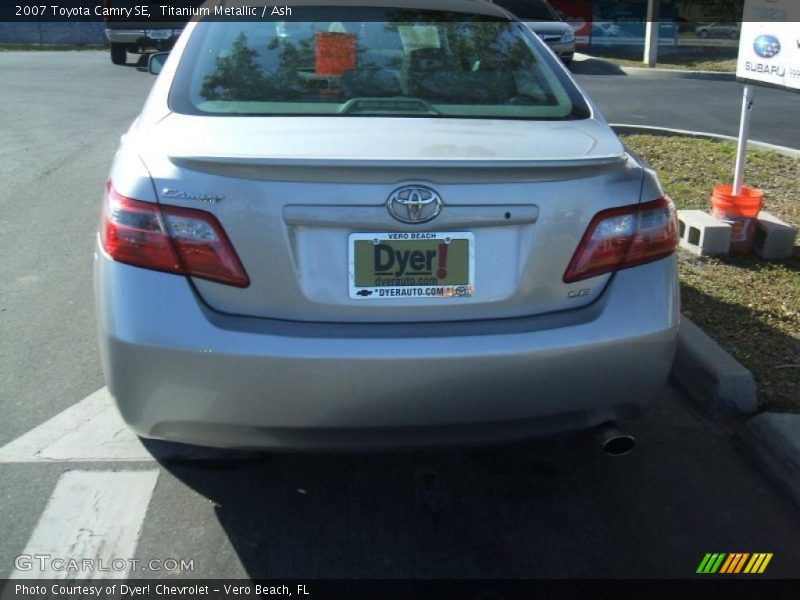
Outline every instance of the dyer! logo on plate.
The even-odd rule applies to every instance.
[[[405,186],[396,190],[390,195],[387,205],[390,214],[396,219],[404,223],[415,224],[428,222],[438,216],[442,209],[442,201],[439,195],[432,189],[422,186]]]
[[[470,232],[437,232],[415,231],[411,232],[354,233],[349,235],[349,275],[350,297],[354,299],[380,299],[399,300],[405,298],[468,298],[474,295],[474,258],[475,236]]]

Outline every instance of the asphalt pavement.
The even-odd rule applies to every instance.
[[[775,554],[764,576],[796,577],[800,571],[800,522],[798,510],[732,444],[729,431],[695,414],[675,388],[667,387],[652,412],[629,426],[641,443],[632,455],[616,459],[604,456],[588,434],[491,448],[366,455],[251,455],[232,460],[171,460],[158,445],[128,455],[118,449],[131,441],[92,394],[104,387],[96,350],[91,287],[91,257],[101,194],[117,142],[142,105],[154,78],[131,67],[112,67],[105,52],[34,53],[0,53],[2,115],[0,124],[0,400],[0,579],[15,570],[14,557],[56,544],[79,519],[96,519],[120,533],[115,551],[128,557],[193,560],[195,564],[177,571],[132,570],[131,577],[265,577],[692,577],[706,552],[766,552]],[[736,83],[683,82],[684,97],[658,95],[654,80],[587,75],[580,78],[612,121],[628,121],[640,113],[651,123],[684,128],[680,114],[694,112],[703,129],[727,123],[719,98],[736,94]],[[785,145],[780,125],[754,119],[754,138]],[[775,97],[775,121],[796,110],[796,96]],[[82,513],[86,490],[95,490],[92,515]],[[41,449],[61,439],[59,452],[46,455]],[[26,452],[9,452],[11,441]],[[51,420],[68,409],[67,419]]]
[[[654,126],[734,136],[738,136],[742,103],[743,85],[733,80],[706,79],[663,76],[659,77],[651,73],[626,74],[623,70],[603,61],[574,61],[573,71],[579,82],[598,105],[606,118],[610,123]],[[754,104],[751,119],[750,139],[800,150],[798,127],[800,121],[800,94],[755,85]]]

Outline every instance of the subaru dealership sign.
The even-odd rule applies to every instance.
[[[746,0],[743,20],[742,24],[737,72],[737,78],[745,82],[773,86],[800,92],[800,0]]]
[[[647,14],[647,2],[618,0],[594,0],[592,4],[591,46],[606,46],[641,45],[645,37]],[[660,3],[660,17],[658,41],[659,45],[676,45],[678,38],[677,15],[677,2],[667,0]]]

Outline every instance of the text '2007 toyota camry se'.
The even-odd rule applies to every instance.
[[[120,145],[107,186],[95,260],[95,289],[102,360],[108,387],[127,423],[141,436],[210,446],[303,449],[385,448],[520,439],[586,429],[641,414],[664,386],[674,355],[679,317],[675,211],[652,171],[630,154],[550,50],[525,26],[496,5],[476,0],[364,2],[319,12],[328,20],[264,22],[198,20],[189,24],[164,64],[161,55],[151,57],[151,71],[163,66],[143,110]]]

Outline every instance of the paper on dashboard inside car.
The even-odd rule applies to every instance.
[[[406,54],[420,49],[431,48],[441,48],[441,42],[437,27],[433,25],[411,25],[407,26],[398,26],[398,31],[400,35],[403,47]]]

